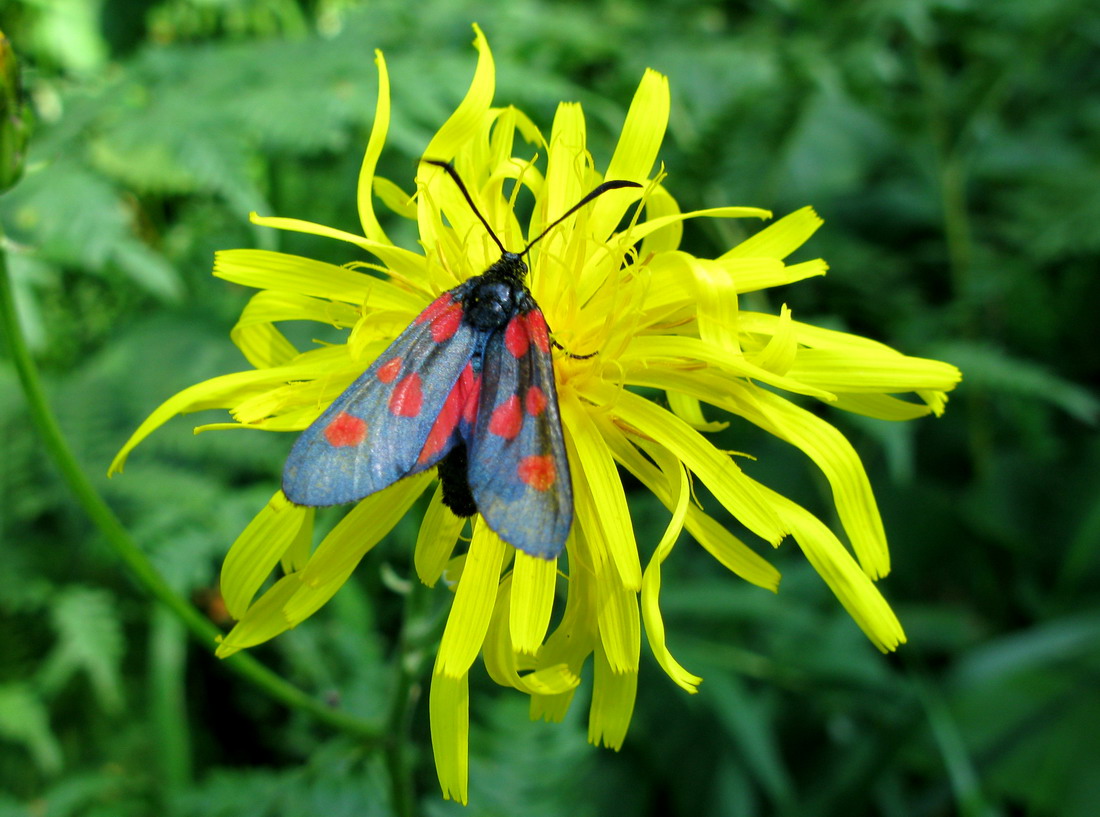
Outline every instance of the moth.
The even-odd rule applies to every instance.
[[[616,179],[599,185],[518,252],[508,252],[480,212],[452,164],[425,158],[425,162],[442,168],[452,179],[501,252],[501,257],[485,271],[437,297],[295,442],[285,464],[281,486],[289,501],[301,506],[327,506],[357,501],[415,473],[437,466],[444,504],[460,517],[478,513],[503,540],[529,555],[552,560],[563,550],[573,519],[572,485],[557,396],[552,350],[555,346],[546,319],[525,283],[528,269],[523,257],[555,226],[594,199],[611,190],[642,185]]]

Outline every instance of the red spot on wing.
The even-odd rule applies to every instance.
[[[450,292],[446,292],[440,296],[434,301],[414,320],[414,324],[420,324],[434,319],[451,305],[453,300]]]
[[[418,457],[418,463],[426,463],[440,453],[451,436],[461,417],[465,416],[466,408],[473,392],[476,413],[476,380],[473,374],[471,364],[467,363],[460,377],[448,395]]]
[[[528,389],[525,398],[525,406],[526,412],[529,416],[536,417],[544,411],[547,405],[547,397],[541,388],[537,386],[533,386]]]
[[[534,309],[526,315],[529,336],[543,353],[549,353],[550,349],[550,345],[549,330],[544,317],[539,309]]]
[[[526,484],[541,492],[548,490],[553,486],[557,479],[556,466],[551,455],[532,455],[522,459],[517,467],[517,473],[520,479]]]
[[[478,411],[480,395],[480,377],[473,375],[472,368],[468,365],[466,371],[470,372],[471,383],[467,392],[466,400],[463,408],[462,419],[468,424],[473,425],[476,421]]]
[[[526,354],[530,344],[527,325],[522,315],[516,315],[509,322],[505,330],[504,341],[506,348],[514,358],[519,359]]]
[[[454,304],[443,310],[431,320],[430,329],[433,340],[437,343],[441,343],[452,338],[462,322],[463,312],[461,305]]]
[[[394,381],[400,372],[404,361],[399,357],[395,357],[383,365],[377,370],[376,375],[378,380],[384,383],[390,383]]]
[[[367,437],[367,424],[362,419],[341,411],[324,429],[324,436],[333,447],[357,446]]]
[[[518,397],[514,394],[494,409],[490,419],[489,428],[490,432],[505,439],[511,440],[518,434],[522,426],[522,415]]]
[[[420,414],[423,400],[420,375],[414,372],[408,375],[399,381],[390,397],[389,406],[390,412],[395,416],[414,417]]]

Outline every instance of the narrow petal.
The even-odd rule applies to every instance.
[[[509,627],[511,648],[517,652],[535,655],[541,646],[546,635],[553,607],[557,574],[557,561],[532,557],[517,550],[512,573],[512,591],[510,601]]]
[[[735,283],[731,276],[717,263],[695,258],[690,265],[697,292],[697,319],[700,338],[704,343],[719,346],[734,355],[741,349],[738,328],[738,301]]]
[[[670,93],[667,77],[651,69],[647,69],[632,100],[617,144],[606,172],[606,179],[619,179],[644,183],[652,172],[667,126],[670,108]],[[610,234],[616,227],[633,199],[628,196],[606,196],[594,204],[589,223],[591,234],[602,237]]]
[[[452,678],[464,677],[475,660],[485,638],[495,603],[506,546],[478,516],[474,528],[474,533],[439,649],[437,661],[437,674]]]
[[[594,674],[592,698],[589,716],[588,741],[595,745],[602,745],[617,751],[621,748],[630,724],[636,696],[638,675],[637,670],[616,673],[598,644],[594,656]]]
[[[824,349],[802,349],[788,373],[789,377],[807,385],[835,392],[893,393],[922,389],[945,390],[953,388],[961,378],[959,370],[950,364],[935,360],[906,356],[893,351],[885,352],[867,349],[839,351]]]
[[[312,552],[313,540],[313,530],[316,508],[308,507],[304,508],[305,516],[296,536],[280,559],[280,566],[284,574],[288,575],[300,571],[308,561]],[[220,580],[224,581],[224,565]]]
[[[777,328],[760,351],[749,356],[753,363],[762,368],[780,375],[786,375],[792,366],[799,351],[793,330],[790,309],[784,304],[781,309]]]
[[[434,586],[439,579],[451,557],[459,536],[465,524],[465,519],[458,517],[442,503],[442,482],[437,487],[427,508],[420,527],[414,553],[414,564],[419,578],[426,586]]]
[[[742,294],[798,282],[811,277],[826,275],[828,268],[827,263],[821,259],[816,259],[791,265],[784,265],[775,259],[730,257],[718,261],[730,271],[734,278],[738,293]],[[759,263],[763,260],[775,263],[765,266]]]
[[[296,625],[310,616],[330,599],[348,579],[360,561],[403,517],[431,481],[431,473],[421,473],[404,479],[385,489],[367,497],[355,505],[322,541],[298,576],[302,586],[299,592],[287,604],[284,610],[287,619]]]
[[[429,700],[429,713],[433,752],[438,779],[445,799],[453,799],[465,806],[468,800],[469,687],[467,674],[452,677],[440,672],[439,657],[432,677]]]
[[[778,587],[780,575],[776,569],[743,542],[732,535],[727,528],[694,505],[687,505],[685,526],[696,541],[723,565],[746,581],[774,592]],[[606,421],[601,421],[601,429],[617,460],[646,486],[669,510],[673,510],[676,504],[668,486],[668,481],[658,469],[632,445],[618,429]],[[655,461],[660,460],[665,451],[656,443],[646,444],[644,440],[639,440],[646,448],[650,458]]]
[[[760,208],[727,206],[704,209],[662,216],[657,218],[647,220],[631,228],[629,234],[632,241],[637,241],[661,230],[667,229],[670,225],[694,218],[757,218],[766,219],[771,217],[771,212]]]
[[[151,433],[177,414],[188,413],[213,408],[225,408],[249,396],[266,391],[275,383],[286,382],[291,366],[275,369],[241,372],[214,378],[192,386],[172,396],[153,411],[131,436],[116,455],[110,466],[108,474],[121,473],[129,453]]]
[[[667,647],[664,624],[659,605],[659,597],[661,585],[661,566],[670,553],[684,526],[690,493],[687,473],[674,459],[666,455],[665,459],[672,462],[662,463],[662,469],[668,479],[670,492],[674,495],[675,508],[671,519],[644,573],[641,594],[642,616],[650,646],[659,665],[674,682],[689,693],[694,693],[702,679],[684,669],[673,657]],[[666,469],[671,468],[680,478],[675,481]]]
[[[252,520],[229,549],[224,561],[220,578],[221,591],[229,614],[236,619],[242,619],[256,593],[299,534],[307,520],[307,509],[290,503],[280,489],[275,493],[265,506]]]
[[[299,352],[273,324],[277,322],[309,320],[341,327],[352,327],[360,317],[359,311],[350,305],[294,293],[265,289],[251,297],[229,336],[256,369],[287,365]]]
[[[220,641],[215,653],[218,658],[225,658],[240,650],[261,644],[290,629],[292,625],[286,620],[283,609],[288,600],[301,588],[296,575],[288,575],[280,579],[262,595],[255,603],[251,605],[231,631]]]
[[[394,245],[366,238],[346,231],[299,219],[280,217],[264,217],[252,212],[250,216],[251,223],[262,226],[330,238],[353,244],[374,255],[394,274],[410,281],[415,281],[424,279],[425,260],[422,256]]]
[[[667,127],[670,108],[670,91],[667,77],[651,69],[647,69],[634,95],[606,174],[608,179],[623,179],[641,182],[647,178],[653,169]]]
[[[537,664],[540,669],[565,664],[574,675],[579,675],[586,659],[592,652],[597,638],[594,626],[596,620],[595,577],[593,573],[579,564],[572,564],[568,580],[566,607],[560,623],[552,633],[539,653]],[[558,722],[563,719],[572,700],[573,689],[562,693],[552,695],[532,694],[530,714],[532,719],[541,719]],[[567,547],[571,555],[576,552],[577,535],[575,530]]]
[[[784,517],[791,528],[793,536],[817,573],[822,577],[844,607],[875,646],[883,652],[893,651],[907,639],[897,617],[871,581],[832,532],[812,514],[784,497],[769,491],[777,505],[783,508]]]
[[[615,414],[627,423],[672,451],[694,473],[698,475],[718,501],[744,525],[766,541],[777,544],[786,533],[786,529],[770,505],[728,455],[719,451],[698,432],[671,413],[630,392],[621,392],[614,406]]]
[[[603,527],[599,524],[600,512],[587,482],[583,480],[574,483],[574,498],[577,515],[574,527],[574,542],[569,555],[579,563],[573,572],[580,570],[595,572],[595,609],[598,634],[610,661],[617,671],[637,670],[640,649],[640,623],[637,604],[637,591],[624,586],[622,578],[609,556],[609,548]]]
[[[486,668],[491,678],[498,684],[515,688],[528,694],[549,695],[558,695],[572,691],[579,685],[580,679],[564,662],[521,675],[520,671],[529,669],[535,664],[529,656],[520,654],[512,648],[511,617],[512,602],[517,596],[514,584],[514,573],[509,573],[500,583],[497,600],[486,636],[482,653]],[[543,565],[548,564],[545,560],[534,560]]]
[[[682,215],[679,206],[675,199],[663,186],[657,185],[650,190],[645,202],[645,222],[671,217],[666,226],[646,236],[639,249],[638,258],[645,258],[676,251],[679,246],[683,230],[682,220],[676,217]]]
[[[372,194],[374,174],[388,131],[390,119],[390,92],[388,72],[384,56],[380,50],[375,50],[375,60],[378,71],[378,90],[374,120],[358,179],[358,208],[364,235],[370,240],[387,244],[391,243],[378,222],[373,209]]]
[[[831,405],[835,408],[878,419],[893,421],[907,421],[926,416],[933,411],[927,404],[910,402],[889,395],[841,394]]]
[[[874,580],[889,573],[890,563],[884,528],[871,486],[857,453],[845,436],[829,423],[777,395],[762,389],[755,389],[750,399],[737,401],[737,412],[753,423],[797,447],[813,460],[829,482],[838,514],[865,571]]]
[[[570,394],[561,402],[562,418],[575,447],[580,468],[578,478],[585,480],[598,513],[592,522],[602,527],[604,540],[610,559],[618,573],[622,585],[631,590],[639,590],[641,585],[641,569],[633,527],[622,483],[607,445],[586,411],[574,395]]]
[[[731,376],[756,380],[789,392],[811,396],[824,401],[831,401],[833,394],[814,383],[806,383],[802,378],[807,371],[805,367],[798,367],[797,358],[787,375],[779,375],[752,363],[736,349],[729,349],[717,344],[710,344],[698,338],[683,336],[661,336],[644,335],[634,337],[619,361],[626,371],[629,383],[640,382],[634,379],[636,374],[644,374],[651,369],[666,366],[693,364],[696,369],[701,362],[710,364]]]
[[[811,207],[803,207],[772,224],[739,244],[724,254],[721,258],[744,257],[767,257],[784,258],[803,245],[824,222]]]
[[[464,99],[431,139],[424,152],[425,157],[447,160],[453,158],[464,144],[476,138],[495,93],[495,64],[487,41],[479,26],[473,24],[475,36],[474,45],[478,52],[478,62],[473,79]]]

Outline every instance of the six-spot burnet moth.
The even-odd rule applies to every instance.
[[[327,506],[357,501],[405,477],[438,465],[444,503],[459,517],[479,512],[501,539],[530,555],[548,559],[556,557],[564,547],[573,519],[572,487],[556,392],[550,332],[542,313],[524,282],[528,269],[522,258],[556,225],[601,194],[614,189],[642,185],[622,180],[604,181],[517,253],[507,251],[476,206],[454,167],[446,161],[422,160],[446,170],[503,254],[487,270],[437,297],[296,441],[287,459],[281,484],[288,500],[301,506]]]

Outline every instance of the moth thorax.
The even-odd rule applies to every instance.
[[[495,329],[506,325],[516,310],[517,296],[522,290],[512,283],[507,281],[489,279],[478,281],[464,300],[467,321],[478,329]]]

